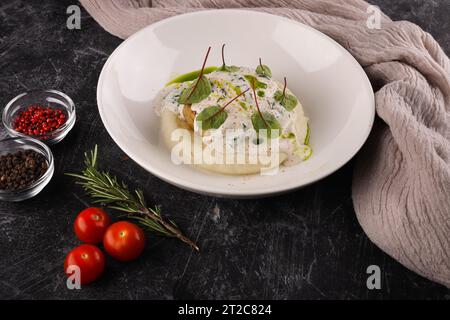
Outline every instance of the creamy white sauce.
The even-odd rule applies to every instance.
[[[212,92],[208,97],[200,102],[191,105],[191,110],[198,114],[207,107],[214,106],[222,106],[242,92],[249,89],[246,93],[225,108],[228,116],[224,123],[217,129],[211,129],[201,134],[197,121],[194,121],[194,132],[202,135],[204,144],[212,143],[213,139],[218,136],[227,137],[226,145],[237,146],[244,144],[245,153],[253,154],[259,152],[266,152],[270,145],[265,141],[257,141],[257,134],[252,124],[251,117],[253,113],[258,112],[256,106],[253,93],[250,87],[250,83],[245,79],[244,75],[252,75],[260,82],[264,83],[268,87],[256,89],[258,104],[261,111],[272,114],[280,124],[281,130],[278,140],[280,151],[287,154],[286,165],[293,165],[309,157],[311,150],[309,146],[304,145],[307,129],[308,120],[304,115],[302,107],[300,103],[290,112],[273,98],[277,90],[283,91],[283,83],[257,75],[255,70],[241,66],[237,72],[228,72],[216,71],[204,76],[210,80],[212,87]],[[166,108],[176,114],[180,119],[184,119],[183,112],[184,105],[178,102],[180,95],[193,81],[173,84],[163,89],[159,94],[160,108]],[[259,96],[257,92],[263,92],[263,96]],[[286,94],[293,94],[287,89]],[[229,135],[231,129],[233,135]]]

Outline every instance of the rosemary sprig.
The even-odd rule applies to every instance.
[[[71,173],[66,174],[78,179],[77,184],[81,185],[90,196],[95,199],[94,203],[98,203],[126,213],[128,217],[134,219],[143,226],[164,236],[175,237],[186,243],[199,252],[199,248],[194,242],[184,235],[172,220],[167,221],[162,218],[159,206],[152,208],[147,206],[142,190],[138,189],[134,190],[134,192],[130,192],[127,186],[124,182],[119,182],[115,176],[111,176],[108,172],[97,170],[97,161],[98,149],[96,144],[93,150],[85,153],[85,164],[86,168],[79,174]]]

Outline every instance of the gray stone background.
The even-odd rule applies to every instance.
[[[293,193],[261,200],[225,200],[194,194],[174,187],[147,173],[132,161],[126,159],[104,129],[96,108],[96,86],[99,73],[108,56],[122,42],[101,29],[86,12],[82,11],[82,29],[73,31],[66,29],[66,8],[77,1],[46,1],[2,0],[0,4],[0,106],[4,107],[9,100],[21,92],[34,88],[55,88],[67,93],[76,102],[78,119],[74,129],[64,141],[52,148],[56,159],[55,175],[49,186],[35,198],[21,203],[0,202],[0,299],[134,299],[138,298],[155,299],[205,298],[212,299],[395,299],[401,298],[424,299],[450,299],[450,291],[411,272],[385,254],[369,241],[356,221],[351,199],[351,178],[353,161],[326,179]],[[100,165],[131,184],[143,188],[150,203],[162,205],[163,213],[174,218],[187,234],[198,240],[202,253],[194,253],[178,241],[150,236],[143,257],[125,265],[107,257],[107,268],[101,279],[79,291],[71,291],[66,288],[63,261],[66,253],[79,243],[71,230],[75,215],[89,203],[89,198],[62,173],[82,169],[83,152],[91,148],[95,143],[100,145]],[[450,53],[450,0],[371,0],[395,20],[409,20],[420,25],[438,40],[446,52]],[[382,273],[382,290],[369,291],[366,287],[366,267],[372,264],[380,265]],[[0,136],[6,135],[0,128]]]

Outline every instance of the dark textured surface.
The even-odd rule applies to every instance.
[[[104,32],[83,10],[81,30],[68,30],[65,23],[67,7],[72,1],[2,1],[0,5],[0,103],[2,107],[15,95],[32,88],[52,88],[61,90],[73,98],[77,106],[78,118],[75,128],[63,142],[52,148],[56,159],[55,175],[49,186],[35,198],[21,203],[0,202],[0,298],[11,298],[156,299],[191,298],[334,299],[399,298],[450,299],[450,291],[411,272],[382,252],[368,240],[356,220],[351,199],[352,162],[331,176],[313,185],[290,194],[261,200],[224,200],[194,194],[172,186],[147,173],[132,161],[124,159],[124,154],[114,143],[102,125],[96,106],[96,84],[101,68],[109,55],[122,41]],[[197,240],[203,251],[194,253],[178,241],[150,236],[143,256],[135,262],[123,264],[108,258],[106,272],[101,279],[79,291],[66,289],[63,260],[69,250],[79,244],[72,231],[72,223],[77,213],[88,205],[89,199],[63,172],[81,170],[82,152],[99,143],[102,165],[130,183],[143,188],[149,201],[162,205],[163,212],[173,217],[187,233]],[[446,51],[450,53],[450,0],[374,0],[393,19],[405,19],[419,24],[438,40]],[[366,287],[366,268],[372,264],[379,265],[382,272],[382,290],[369,291]]]

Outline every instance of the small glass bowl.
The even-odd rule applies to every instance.
[[[23,150],[32,150],[41,154],[45,157],[48,165],[48,169],[39,179],[22,189],[16,190],[8,190],[0,189],[0,200],[7,201],[20,201],[28,199],[36,195],[48,184],[52,177],[54,172],[54,161],[52,153],[47,145],[40,141],[29,137],[13,137],[0,140],[0,155],[4,155],[10,153],[14,153]]]
[[[31,137],[44,142],[48,145],[56,144],[64,138],[74,126],[76,118],[75,106],[71,98],[61,92],[54,90],[36,90],[34,91],[26,92],[19,95],[9,102],[3,111],[2,121],[9,135],[13,137]],[[35,104],[39,104],[45,107],[49,107],[53,109],[59,108],[62,109],[66,117],[66,122],[57,129],[42,135],[32,135],[32,136],[19,132],[14,129],[14,122],[20,112],[26,110],[29,106]]]

